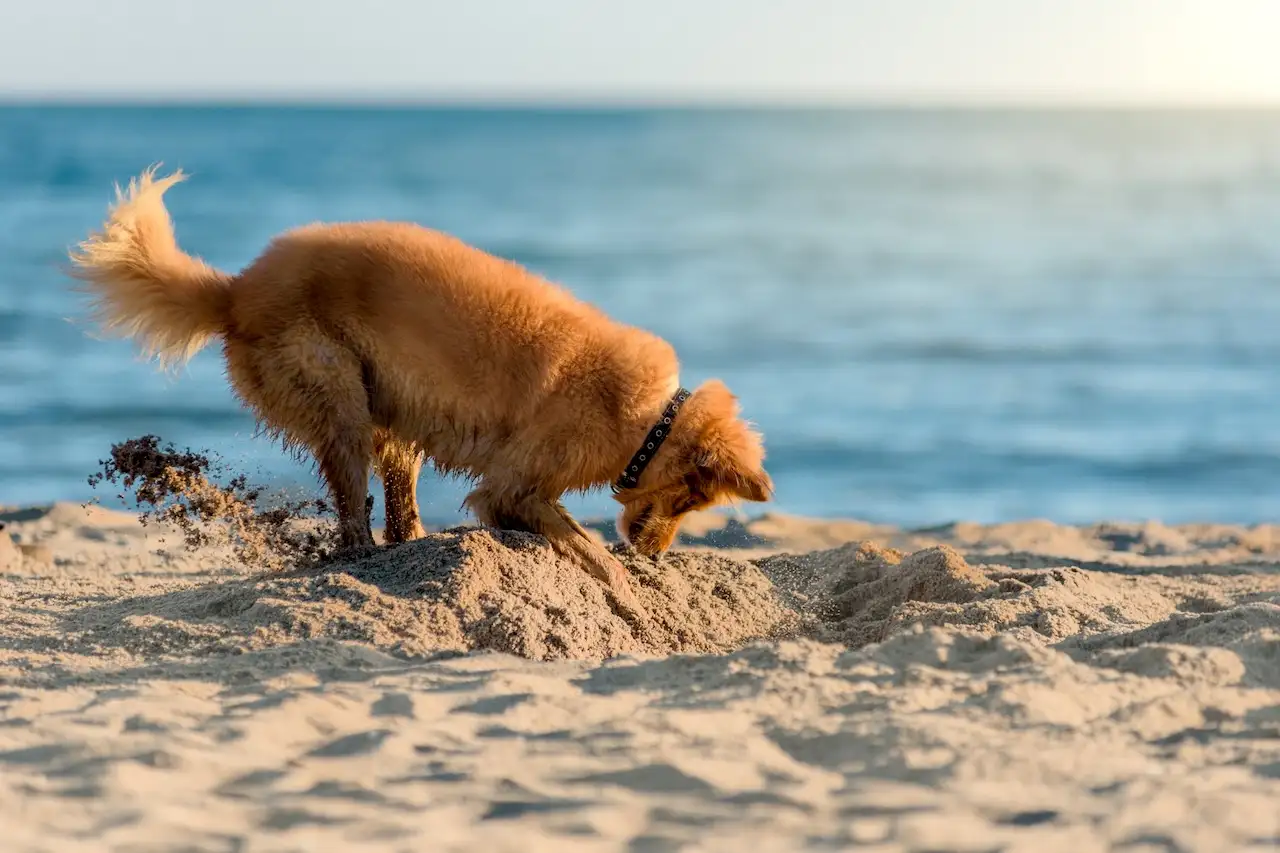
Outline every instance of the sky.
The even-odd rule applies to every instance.
[[[1280,0],[642,0],[92,0],[4,0],[0,40],[0,98],[277,100],[378,98],[420,100],[659,102],[709,101],[1280,105]]]

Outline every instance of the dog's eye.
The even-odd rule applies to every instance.
[[[689,512],[695,509],[706,502],[704,497],[700,495],[691,494],[686,497],[679,500],[673,508],[674,514],[679,515]]]
[[[688,496],[684,500],[691,501],[690,508],[709,501],[702,488],[702,481],[695,473],[685,476],[684,485],[688,492]]]

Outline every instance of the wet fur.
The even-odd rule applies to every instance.
[[[103,329],[134,339],[165,366],[178,366],[211,340],[221,339],[230,384],[268,432],[313,455],[334,499],[346,545],[372,545],[366,502],[370,468],[384,482],[387,541],[400,542],[423,536],[415,490],[424,459],[442,472],[462,474],[476,483],[465,503],[484,525],[542,533],[561,553],[578,558],[593,575],[618,588],[623,567],[591,539],[558,502],[563,494],[606,486],[619,474],[677,387],[679,363],[670,344],[645,331],[617,323],[556,285],[439,232],[406,223],[378,222],[311,225],[280,234],[250,266],[234,276],[214,269],[179,250],[162,196],[183,174],[158,179],[148,170],[119,195],[104,226],[72,252],[73,274],[84,281]],[[616,495],[622,506],[618,528],[640,552],[656,556],[670,546],[683,514],[732,499],[766,500],[771,491],[761,439],[739,416],[737,401],[724,385],[713,379],[695,390],[637,488]]]

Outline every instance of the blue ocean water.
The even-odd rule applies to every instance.
[[[0,109],[0,504],[91,497],[86,480],[113,441],[153,432],[181,446],[208,448],[283,490],[318,490],[312,473],[260,438],[225,386],[217,348],[204,351],[177,380],[162,376],[123,342],[95,340],[78,320],[84,310],[60,270],[67,249],[101,221],[113,187],[156,160],[193,174],[168,197],[183,247],[228,270],[243,266],[281,229],[316,220],[400,218],[440,228],[556,280],[625,321],[655,330],[678,347],[690,385],[714,375],[728,381],[766,437],[779,510],[919,524],[1043,517],[1068,522],[1115,518],[1252,522],[1280,517],[1280,113],[1169,112],[790,111],[12,107]],[[435,523],[456,520],[464,486],[427,475],[421,486],[424,516]],[[611,511],[606,495],[572,502],[587,516]]]

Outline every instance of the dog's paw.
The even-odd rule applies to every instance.
[[[607,593],[617,614],[629,622],[648,619],[648,615],[631,585],[629,573],[620,561],[603,548],[592,548],[584,551],[581,555],[585,569],[606,587]]]
[[[625,621],[634,626],[649,619],[647,611],[640,602],[637,594],[630,581],[629,575],[619,562],[614,561],[617,571],[613,572],[609,580],[605,582],[606,594],[615,613]]]
[[[649,621],[649,614],[631,589],[627,587],[621,591],[610,588],[606,592],[611,608],[616,615],[634,629],[639,628]]]

